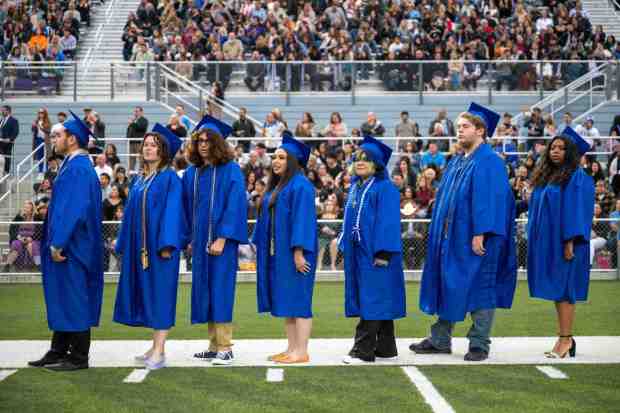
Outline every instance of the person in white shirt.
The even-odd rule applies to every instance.
[[[600,136],[598,129],[593,126],[594,122],[592,116],[587,116],[583,124],[576,127],[575,131],[583,137],[591,146],[591,147],[595,146],[602,150],[607,150],[611,151],[613,149],[611,147],[607,148],[606,146],[601,144],[599,140]]]
[[[545,30],[549,27],[553,27],[553,20],[549,15],[548,9],[543,9],[543,13],[541,17],[537,19],[536,24],[536,29],[538,33],[539,33]]]
[[[105,154],[99,154],[96,158],[95,165],[94,169],[97,174],[98,177],[100,177],[102,173],[106,173],[110,178],[113,174],[113,171],[111,167],[106,163],[106,158]]]

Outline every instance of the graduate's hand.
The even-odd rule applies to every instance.
[[[305,259],[303,255],[303,249],[300,248],[296,248],[294,252],[294,260],[296,268],[297,271],[304,274],[308,273],[310,270],[310,266]]]
[[[475,254],[479,256],[483,256],[486,252],[486,251],[483,244],[484,240],[484,235],[477,235],[479,236],[474,236],[472,240],[472,249]]]
[[[217,238],[211,245],[209,249],[209,254],[211,255],[218,256],[222,255],[226,240],[225,238]]]
[[[60,249],[52,249],[51,252],[51,257],[54,262],[58,262],[58,263],[66,261],[67,259],[66,257],[62,255],[62,250]]]
[[[193,248],[191,243],[187,246],[186,251],[188,255],[192,255]]]
[[[172,248],[164,248],[160,253],[161,258],[168,259],[170,259],[172,256]]]
[[[572,260],[574,257],[574,244],[572,239],[564,244],[564,258],[567,260]]]

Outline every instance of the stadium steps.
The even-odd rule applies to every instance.
[[[614,35],[617,40],[620,39],[620,11],[616,10],[612,4],[610,4],[609,0],[582,0],[583,9],[588,13],[590,21],[593,27],[593,32],[597,25],[603,26],[603,31],[608,35]]]

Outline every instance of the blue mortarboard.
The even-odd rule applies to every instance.
[[[287,130],[282,133],[282,144],[280,148],[285,150],[297,158],[300,164],[305,168],[307,164],[310,156],[311,151],[309,147],[302,142],[294,138],[293,134]]]
[[[385,168],[389,161],[390,157],[392,153],[392,149],[388,146],[382,142],[371,136],[365,136],[360,146],[360,148],[364,150],[374,163],[381,166]]]
[[[81,147],[85,147],[88,145],[89,137],[92,133],[88,127],[74,112],[70,110],[70,114],[72,115],[72,119],[66,120],[63,124],[63,126],[68,132],[76,137],[80,146]]]
[[[194,129],[194,133],[202,129],[209,129],[218,133],[225,139],[231,134],[233,130],[231,126],[207,114],[201,120]]]
[[[152,132],[158,133],[163,137],[167,144],[169,149],[171,158],[175,156],[179,149],[182,145],[182,140],[168,128],[156,122],[152,129]]]
[[[589,151],[591,147],[589,143],[582,137],[572,128],[568,125],[563,131],[561,135],[571,140],[577,147],[580,156],[582,156]]]
[[[482,119],[486,126],[487,137],[492,137],[498,124],[500,119],[500,115],[493,111],[474,102],[472,102],[467,112],[476,116]]]

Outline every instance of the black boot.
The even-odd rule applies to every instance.
[[[61,362],[56,364],[49,365],[45,367],[47,370],[56,371],[72,371],[84,369],[88,369],[89,367],[88,362],[77,362],[66,359]]]

